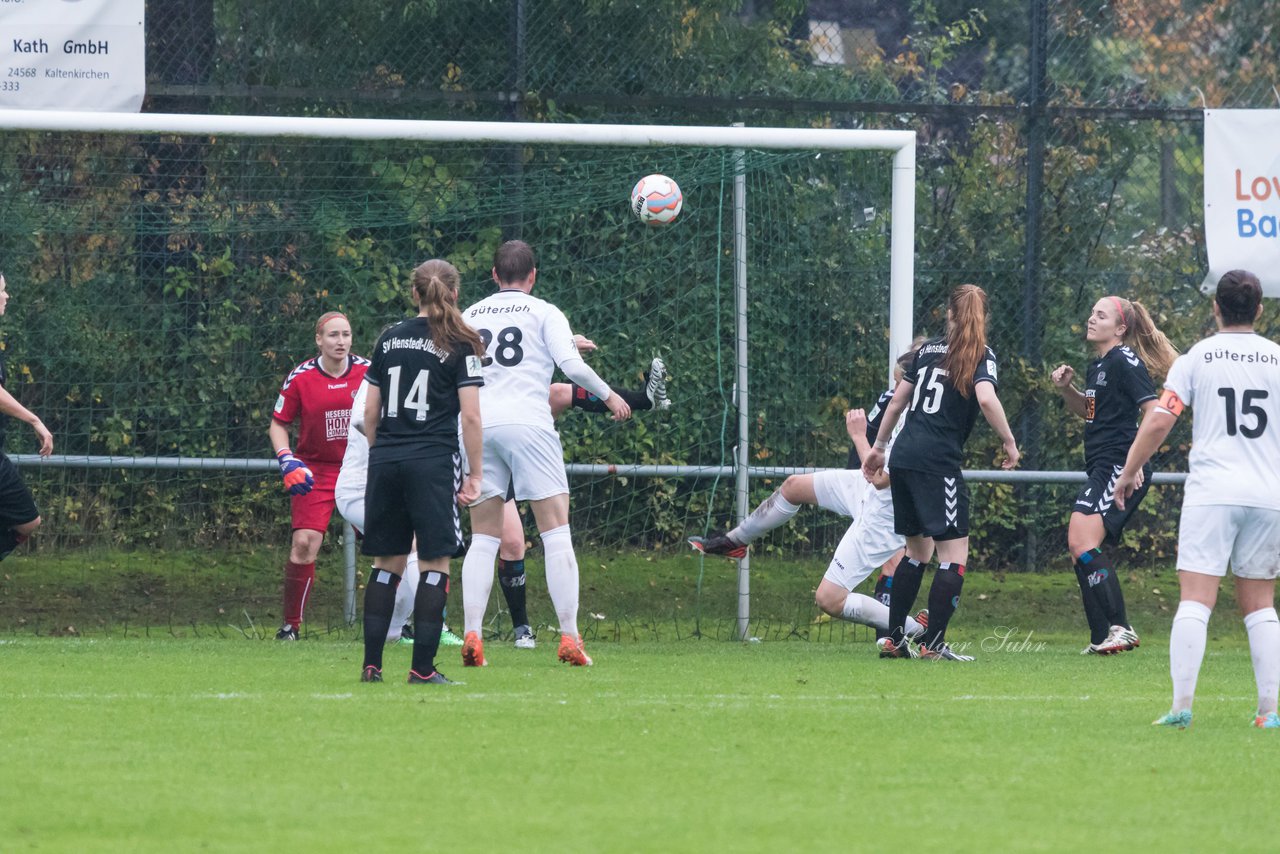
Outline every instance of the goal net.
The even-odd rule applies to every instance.
[[[596,563],[683,547],[687,535],[730,526],[743,508],[767,496],[791,468],[844,466],[848,445],[842,414],[851,406],[870,406],[887,382],[893,148],[909,133],[850,149],[815,145],[814,130],[743,132],[739,144],[692,144],[629,132],[565,139],[496,137],[488,124],[472,139],[377,138],[390,126],[422,128],[431,123],[368,122],[380,132],[314,135],[307,121],[193,117],[195,130],[160,116],[89,117],[86,121],[153,122],[152,128],[47,129],[53,119],[0,117],[0,245],[12,303],[3,327],[10,390],[53,429],[55,459],[37,464],[30,430],[11,421],[7,451],[18,459],[44,516],[37,554],[78,564],[88,590],[110,578],[130,587],[136,622],[266,623],[278,616],[279,568],[288,539],[288,511],[266,434],[278,386],[292,367],[314,354],[313,324],[324,311],[340,309],[352,319],[356,352],[365,355],[382,326],[410,312],[408,273],[427,257],[445,257],[461,270],[464,306],[492,292],[491,260],[500,241],[517,236],[534,246],[540,268],[536,294],[562,307],[576,330],[597,342],[587,361],[615,387],[644,388],[644,372],[656,355],[668,365],[671,408],[616,425],[605,416],[572,409],[558,420],[571,473],[573,527],[584,570],[584,611],[591,608],[589,575]],[[707,566],[691,559],[689,576],[635,605],[637,614],[671,613],[673,599],[699,609],[714,578],[716,619],[734,617],[735,567],[725,560]],[[646,227],[628,209],[630,188],[652,171],[673,176],[684,192],[684,211],[669,227]],[[760,549],[825,559],[848,522],[814,510],[763,543]],[[336,517],[321,561],[311,620],[340,625],[342,561]],[[106,619],[85,598],[31,619],[56,625]],[[745,376],[749,395],[740,419],[736,401]]]

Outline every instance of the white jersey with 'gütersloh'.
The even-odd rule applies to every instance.
[[[485,384],[479,392],[483,427],[513,424],[524,424],[555,430],[548,395],[555,366],[568,359],[578,359],[578,353],[570,326],[564,314],[552,304],[518,290],[503,290],[473,305],[463,313],[466,321],[480,333],[491,361],[485,368]]]
[[[1254,333],[1219,333],[1199,342],[1174,362],[1164,386],[1175,393],[1184,404],[1193,408],[1192,443],[1184,505],[1236,505],[1280,510],[1280,345]]]

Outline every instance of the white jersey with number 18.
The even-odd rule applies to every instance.
[[[567,359],[578,359],[578,353],[568,320],[556,306],[518,290],[502,290],[469,307],[463,314],[464,318],[480,335],[492,362],[485,367],[485,384],[480,391],[482,423],[485,428],[511,424],[525,424],[555,430],[548,395],[555,367]]]
[[[1175,393],[1184,404],[1194,408],[1189,475],[1183,505],[1236,505],[1280,510],[1280,345],[1255,333],[1219,333],[1197,343],[1174,363],[1165,382],[1165,388]]]

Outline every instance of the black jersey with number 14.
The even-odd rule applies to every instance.
[[[458,452],[458,388],[484,385],[481,357],[467,344],[457,343],[451,352],[437,346],[432,338],[427,318],[416,317],[401,322],[384,333],[377,342],[366,379],[371,385],[379,388],[382,402],[375,442],[370,451],[370,463],[404,459],[425,454]]]
[[[940,337],[926,342],[918,351],[903,380],[913,385],[911,401],[905,413],[905,422],[895,442],[890,464],[892,469],[904,469],[949,475],[960,470],[966,441],[971,432],[980,408],[976,396],[976,386],[983,382],[997,383],[997,366],[995,353],[988,347],[979,361],[972,378],[974,387],[966,398],[955,389],[941,364],[948,350],[947,339]]]

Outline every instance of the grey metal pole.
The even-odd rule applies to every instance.
[[[736,400],[738,412],[738,442],[736,458],[736,518],[740,524],[749,512],[750,465],[747,322],[747,266],[745,151],[735,150],[735,164],[733,212],[735,302],[736,329],[735,342],[736,367]],[[740,640],[748,640],[750,612],[750,553],[738,562],[738,600],[736,634]]]
[[[347,625],[353,625],[356,621],[356,541],[355,532],[351,524],[344,521],[343,526],[343,535],[345,566],[344,581],[344,612]]]

